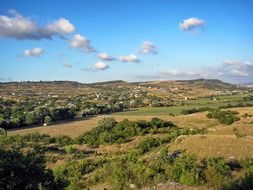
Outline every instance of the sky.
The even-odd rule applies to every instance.
[[[0,0],[0,82],[10,81],[71,80],[85,83],[103,81],[120,80],[133,81],[169,80],[207,78],[222,80],[233,83],[253,83],[253,0],[247,0],[133,0],[77,0],[73,1],[65,0],[58,1],[46,0]]]

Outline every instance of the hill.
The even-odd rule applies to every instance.
[[[228,83],[215,79],[198,79],[194,80],[163,81],[134,82],[128,82],[120,80],[112,81],[101,82],[91,83],[81,83],[73,81],[40,81],[36,82],[32,81],[22,82],[10,82],[0,83],[0,96],[12,99],[25,99],[29,96],[29,99],[44,99],[50,97],[70,98],[75,96],[101,93],[108,92],[108,93],[117,91],[126,92],[132,91],[133,92],[140,90],[152,96],[156,96],[160,98],[184,99],[186,97],[191,99],[208,96],[215,95],[226,95],[238,92],[241,92],[249,89],[246,87],[239,87],[236,85]]]

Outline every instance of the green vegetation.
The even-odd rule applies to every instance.
[[[170,130],[172,128],[177,127],[171,122],[162,120],[157,118],[153,118],[152,120],[148,122],[144,121],[130,121],[126,119],[120,122],[116,122],[113,118],[104,118],[98,122],[97,127],[86,133],[82,135],[77,138],[77,142],[83,144],[95,145],[104,144],[109,144],[118,143],[118,144],[126,142],[131,137],[139,135],[142,135],[153,132],[159,132],[159,130],[164,129]]]
[[[229,96],[219,96],[214,99],[213,97],[199,98],[195,100],[188,100],[184,102],[180,105],[176,105],[168,107],[144,107],[136,109],[129,111],[115,113],[112,115],[127,116],[154,116],[173,115],[188,114],[207,111],[213,109],[222,109],[229,108],[242,107],[246,107],[253,106],[253,101],[251,100],[245,102],[242,95],[231,95]]]
[[[236,121],[238,121],[240,118],[235,115],[238,115],[239,113],[235,111],[226,110],[226,111],[217,110],[213,110],[211,111],[207,114],[208,119],[209,118],[214,118],[218,120],[221,124],[230,125]]]
[[[187,109],[183,109],[181,112],[181,114],[185,115],[194,113],[203,112],[208,110],[211,108],[207,108],[203,107],[204,108],[197,108]]]
[[[161,144],[161,139],[157,138],[156,138],[151,137],[147,138],[139,143],[138,148],[142,154],[147,152],[151,150],[152,148],[157,147]]]
[[[51,137],[48,135],[41,135],[37,133],[23,136],[9,136],[4,134],[0,136],[0,146],[2,147],[0,157],[0,183],[6,189],[15,189],[19,188],[26,189],[73,189],[78,190],[91,188],[99,184],[108,184],[110,189],[125,189],[150,187],[169,181],[180,185],[193,186],[195,187],[200,186],[212,189],[223,189],[227,190],[238,189],[250,189],[252,186],[253,174],[252,176],[253,159],[247,159],[232,161],[226,160],[222,158],[208,158],[200,159],[194,155],[185,152],[181,150],[174,151],[170,151],[168,147],[173,143],[178,143],[180,139],[190,135],[206,134],[207,130],[203,129],[189,128],[182,128],[176,127],[173,123],[156,118],[154,118],[149,121],[133,121],[125,120],[118,122],[112,118],[108,117],[99,121],[94,129],[74,139],[67,136]],[[97,152],[100,147],[94,146],[85,149],[81,149],[79,143],[84,144],[110,146],[115,143],[125,145],[129,143],[136,136],[142,138],[136,145],[119,153],[105,153]],[[45,165],[46,161],[54,166],[50,169],[46,169]],[[15,177],[9,177],[15,173]],[[19,173],[25,169],[25,172]]]
[[[224,130],[231,142],[243,142],[253,140],[249,138],[244,138],[245,135],[250,136],[250,127],[238,127],[238,125],[248,126],[252,120],[252,114],[251,110],[237,112],[223,109],[238,107],[253,106],[252,93],[247,89],[238,87],[216,80],[206,80],[200,79],[189,81],[129,83],[121,81],[105,83],[85,84],[64,81],[51,83],[37,82],[39,83],[28,82],[23,84],[15,83],[0,84],[3,89],[0,99],[0,189],[33,189],[37,190],[52,189],[59,189],[74,190],[103,188],[117,190],[130,189],[155,188],[159,186],[164,189],[170,189],[184,185],[186,189],[191,185],[195,188],[228,190],[243,189],[250,190],[253,186],[253,158],[244,158],[240,160],[231,157],[222,158],[209,156],[200,158],[179,146],[187,140],[202,139],[208,139],[207,137],[223,138]],[[106,114],[91,130],[77,137],[72,138],[62,133],[52,136],[36,133],[12,136],[8,135],[9,129],[42,125],[50,125],[59,121],[83,118]],[[215,128],[212,134],[208,134],[209,129],[202,128],[208,125],[202,125],[207,119],[204,114],[196,114],[188,116],[176,116],[194,113],[208,111],[207,117],[216,119],[222,124],[229,125],[241,119],[230,128],[223,126],[217,126],[217,121],[209,120],[211,129]],[[114,119],[112,115],[135,116],[155,116],[149,121],[141,120],[133,121],[126,119],[122,121],[122,116]],[[172,115],[171,121],[162,120],[155,117]],[[220,152],[220,147],[215,147],[214,151]],[[54,129],[50,127],[42,127],[47,130]],[[207,148],[214,148],[209,143]],[[91,127],[84,125],[83,129]]]
[[[49,189],[47,190],[63,189],[64,185],[62,184],[61,179],[55,179],[53,174],[51,170],[45,168],[45,163],[43,154],[39,152],[34,151],[23,154],[21,152],[14,150],[6,150],[0,149],[0,189],[7,189],[11,190],[18,189],[25,189],[29,190],[38,189]]]

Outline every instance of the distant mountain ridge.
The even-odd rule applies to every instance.
[[[76,81],[58,80],[60,81],[23,81],[17,82],[19,81],[5,82],[0,82],[0,84],[21,84],[26,85],[24,84],[34,85],[38,85],[42,84],[43,85],[47,84],[64,85],[83,86],[81,85],[90,86],[94,86],[113,85],[127,85],[133,84],[131,85],[150,84],[154,84],[167,83],[176,82],[185,83],[194,84],[213,85],[211,86],[220,85],[235,86],[237,85],[233,84],[219,80],[220,79],[204,79],[200,78],[202,79],[184,80],[162,80],[152,81],[134,82],[130,82],[122,80],[105,81],[101,82],[84,83]],[[245,84],[245,86],[248,85],[253,85],[253,83],[249,83],[251,84]]]

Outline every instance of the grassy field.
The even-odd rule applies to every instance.
[[[121,112],[115,113],[112,115],[127,116],[162,116],[172,114],[177,115],[181,114],[182,110],[185,110],[195,108],[207,108],[205,107],[212,108],[218,108],[222,106],[225,106],[229,104],[232,105],[236,105],[240,103],[244,103],[253,104],[253,101],[246,101],[248,102],[243,101],[243,96],[241,95],[233,95],[229,96],[220,96],[215,100],[210,100],[210,98],[203,98],[196,100],[189,100],[185,101],[185,105],[180,106],[162,107],[148,107],[135,109],[131,111]]]

